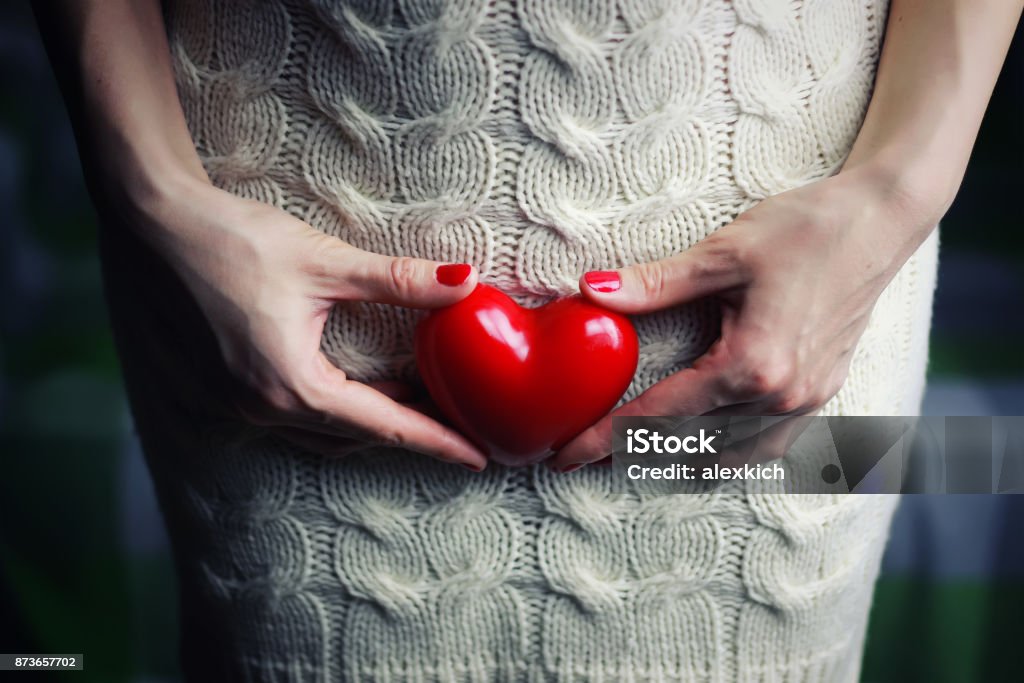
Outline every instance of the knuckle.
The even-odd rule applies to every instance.
[[[408,437],[403,431],[393,428],[378,431],[375,435],[374,440],[379,445],[392,448],[404,448],[408,443]]]
[[[823,384],[808,378],[801,381],[793,382],[788,388],[777,394],[772,404],[773,408],[780,413],[807,413],[816,412],[829,402],[839,392],[839,387],[833,383]]]
[[[694,269],[693,276],[698,277],[707,277],[714,276],[726,271],[745,270],[748,263],[752,261],[753,249],[750,244],[752,231],[733,231],[729,233],[716,232],[706,238],[703,243],[704,249],[703,257],[694,261],[690,266]]]
[[[329,279],[337,270],[337,239],[325,234],[320,234],[313,237],[309,247],[304,254],[303,265],[304,271],[315,279],[322,280]]]
[[[746,351],[738,364],[738,375],[734,382],[734,388],[737,394],[750,398],[754,398],[782,394],[791,386],[795,365],[785,354],[750,351]]]
[[[641,291],[644,297],[649,300],[659,300],[663,296],[666,286],[666,275],[664,267],[660,264],[656,262],[646,265],[637,269],[636,274]]]
[[[391,260],[388,267],[389,278],[395,294],[402,298],[406,297],[414,292],[417,284],[417,263],[413,257],[396,257]]]

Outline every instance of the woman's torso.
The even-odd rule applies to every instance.
[[[686,249],[763,198],[835,173],[851,146],[869,100],[886,8],[880,1],[688,0],[521,0],[218,2],[178,0],[170,3],[169,26],[181,97],[197,146],[214,182],[231,191],[281,206],[325,231],[369,251],[475,264],[486,281],[531,304],[574,291],[583,271],[654,260]],[[328,325],[323,348],[356,379],[415,378],[410,331],[421,313],[375,305],[339,305]],[[717,335],[717,310],[705,302],[635,319],[644,351],[629,397],[695,359]]]
[[[660,258],[688,248],[761,199],[836,172],[853,142],[870,96],[887,3],[872,0],[508,1],[219,2],[178,0],[165,3],[178,86],[193,138],[214,183],[234,193],[272,203],[365,250],[476,264],[484,279],[530,305],[574,291],[581,272]],[[233,424],[207,424],[168,409],[146,382],[147,350],[123,350],[136,416],[173,541],[182,583],[186,667],[200,672],[204,657],[218,658],[239,680],[480,681],[756,680],[773,677],[817,681],[855,679],[870,594],[894,501],[864,496],[645,496],[615,492],[608,468],[591,467],[560,476],[541,466],[517,469],[491,466],[480,476],[402,452],[383,450],[336,461],[319,458]],[[915,404],[928,322],[918,311],[929,298],[933,263],[925,256],[900,273],[869,327],[843,392],[825,408],[829,412],[890,414]],[[332,359],[357,379],[415,378],[411,342],[416,311],[354,303],[333,312],[322,346]],[[717,311],[707,301],[636,319],[642,359],[626,400],[694,360],[717,335]],[[134,316],[114,310],[115,323],[131,327]]]

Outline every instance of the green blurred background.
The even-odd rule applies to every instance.
[[[105,311],[95,247],[95,225],[66,117],[26,2],[0,3],[0,336],[0,450],[5,468],[0,483],[0,652],[85,653],[86,671],[52,679],[106,682],[177,681],[175,595],[167,544],[137,441],[133,435]],[[866,681],[1024,681],[1024,496],[915,496],[906,498],[898,513],[873,609],[864,673]],[[1024,415],[1024,234],[1020,196],[1024,165],[1024,49],[1020,29],[992,102],[962,192],[942,225],[942,253],[925,412],[940,415]]]

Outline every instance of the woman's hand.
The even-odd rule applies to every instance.
[[[370,386],[351,381],[320,352],[321,333],[333,302],[359,300],[414,307],[435,307],[453,303],[471,292],[478,276],[463,263],[438,272],[438,263],[366,253],[318,231],[282,210],[216,189],[210,182],[190,136],[177,93],[160,3],[156,0],[63,0],[34,4],[40,29],[71,115],[87,182],[104,222],[123,223],[171,267],[201,309],[217,339],[220,357],[237,387],[233,402],[243,416],[311,449],[327,453],[344,453],[370,443],[399,446],[481,470],[487,459],[463,437],[412,408],[395,401],[405,390],[393,383]]]
[[[274,206],[240,198],[218,189],[201,179],[188,177],[171,191],[152,194],[133,218],[138,233],[170,264],[199,306],[216,337],[222,359],[234,384],[227,393],[230,401],[243,419],[317,452],[337,456],[371,444],[399,446],[480,471],[486,464],[486,458],[461,435],[397,400],[412,393],[397,381],[369,385],[350,380],[321,353],[321,336],[330,308],[337,301],[367,301],[425,309],[452,304],[470,293],[478,280],[475,270],[466,264],[443,264],[412,258],[397,258],[366,252],[319,231]]]
[[[844,384],[854,350],[879,296],[901,266],[928,235],[942,211],[865,167],[767,198],[685,252],[659,261],[611,271],[586,273],[580,281],[581,292],[593,302],[622,313],[643,314],[714,295],[722,305],[721,337],[694,364],[653,386],[612,415],[811,415],[823,406]],[[611,414],[573,440],[548,462],[563,472],[608,456],[611,438]],[[793,440],[790,428],[775,431],[783,447]]]
[[[1024,6],[1024,0],[983,4],[966,0],[892,0],[881,55],[868,111],[839,175],[768,198],[683,254],[652,264],[623,269],[618,290],[613,275],[584,277],[580,288],[588,298],[621,312],[641,313],[675,305],[704,296],[717,296],[723,304],[722,337],[692,366],[659,383],[615,413],[622,415],[698,415],[710,412],[798,416],[816,411],[837,391],[845,379],[852,353],[880,293],[949,207],[960,184],[990,96]],[[606,418],[565,446],[548,463],[562,470],[604,458],[610,446],[610,418]],[[792,427],[775,430],[772,441],[785,444]]]

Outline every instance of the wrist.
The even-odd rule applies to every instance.
[[[842,233],[842,249],[861,254],[879,288],[878,295],[932,233],[951,201],[933,185],[921,180],[908,164],[886,163],[877,158],[863,163],[845,164],[840,172],[829,180],[834,181],[833,192],[824,200],[844,217],[835,223]]]
[[[840,175],[854,177],[867,188],[871,197],[896,216],[902,216],[928,230],[936,224],[948,210],[954,200],[963,176],[963,168],[957,173],[948,169],[959,168],[958,164],[944,163],[940,160],[919,159],[907,150],[881,150],[867,154],[860,154],[856,146],[841,169]]]
[[[159,152],[139,152],[131,151],[121,154],[107,154],[97,166],[97,176],[103,199],[118,207],[119,212],[132,219],[159,214],[168,205],[181,200],[182,196],[210,182],[198,159],[193,163],[182,159],[171,150],[163,150]]]
[[[148,233],[166,222],[184,202],[189,202],[196,194],[212,187],[197,157],[193,165],[169,149],[139,151],[128,145],[109,145],[103,150],[92,150],[90,156],[93,162],[87,165],[87,172],[91,177],[93,194],[102,215],[119,226],[146,238]]]
[[[900,225],[911,242],[918,244],[925,239],[949,208],[955,196],[959,181],[955,183],[937,178],[933,172],[926,171],[904,160],[897,161],[880,156],[868,160],[845,164],[837,177],[844,179],[860,193],[863,202],[879,209],[887,219],[887,230]]]
[[[199,207],[210,206],[218,194],[196,157],[194,166],[183,160],[168,149],[150,150],[143,154],[126,146],[108,145],[106,154],[101,155],[92,149],[86,167],[91,192],[105,230],[132,236],[174,264],[178,253],[201,233],[197,212]]]

